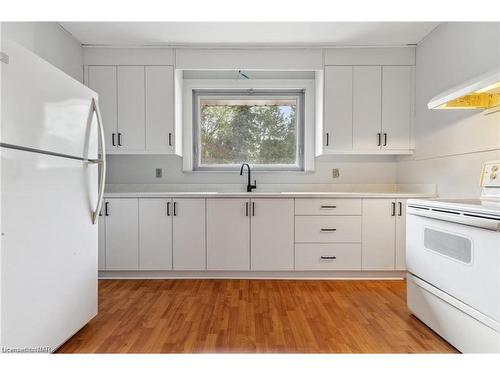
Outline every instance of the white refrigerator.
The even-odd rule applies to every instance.
[[[3,37],[1,45],[1,131],[0,135],[1,171],[1,251],[0,347],[2,352],[53,352],[97,314],[97,297],[98,221],[105,179],[105,156],[102,125],[97,105],[97,94],[28,50]]]

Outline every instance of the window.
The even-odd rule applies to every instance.
[[[304,170],[303,144],[304,140],[304,94],[303,90],[226,90],[214,90],[193,90],[193,121],[194,155],[193,166],[195,170],[228,170],[237,169],[243,162],[251,163],[256,170]]]

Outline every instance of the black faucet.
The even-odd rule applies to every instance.
[[[240,175],[243,175],[243,170],[245,166],[247,167],[248,171],[248,179],[247,188],[247,192],[252,192],[252,190],[257,188],[256,181],[255,179],[253,186],[251,183],[251,170],[249,164],[245,163],[243,163],[240,170]]]

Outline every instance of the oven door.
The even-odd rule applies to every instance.
[[[498,220],[490,219],[472,218],[471,222],[467,223],[467,217],[454,214],[434,213],[430,210],[422,210],[408,206],[407,214],[407,233],[406,244],[408,272],[456,298],[466,304],[495,320],[500,322],[500,232],[491,229],[498,225]]]

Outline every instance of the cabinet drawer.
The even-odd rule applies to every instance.
[[[295,269],[304,271],[323,270],[361,270],[361,244],[329,244],[320,243],[316,244],[295,244]]]
[[[361,215],[362,210],[361,199],[332,199],[304,198],[295,199],[295,215]]]
[[[361,242],[361,216],[295,216],[295,242],[319,242],[323,243],[336,242]]]

